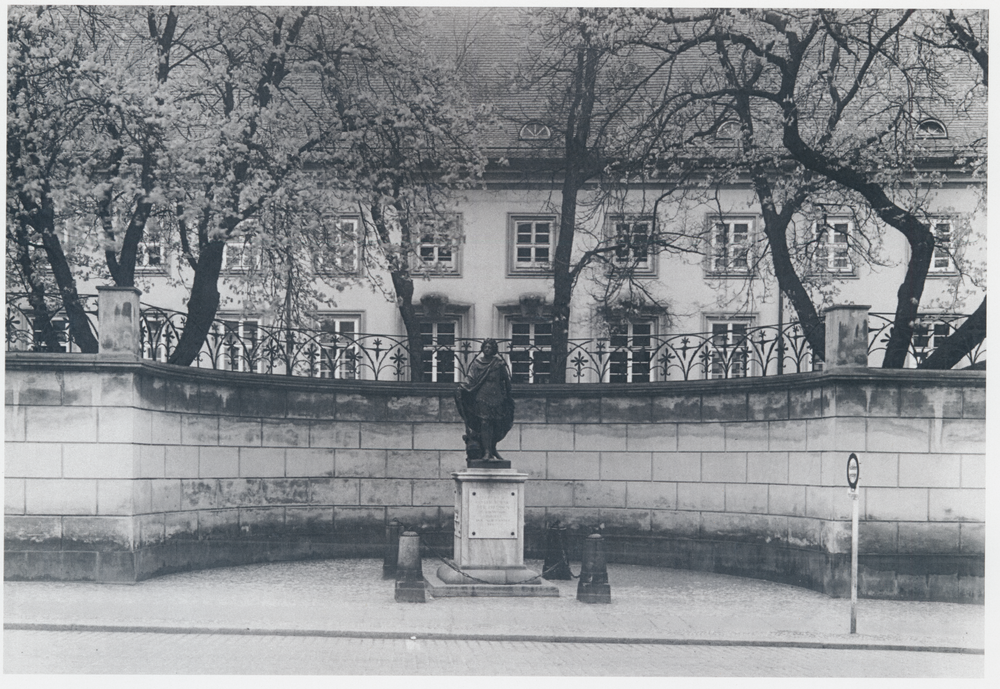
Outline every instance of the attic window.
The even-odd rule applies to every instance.
[[[925,119],[917,125],[916,134],[918,138],[937,138],[942,139],[948,136],[946,128],[939,120],[933,119]]]
[[[736,120],[728,120],[721,123],[716,131],[715,138],[721,140],[737,140],[740,134],[741,128],[740,123]]]
[[[521,128],[519,136],[520,140],[547,140],[551,138],[551,131],[548,126],[540,122],[535,121],[527,123]]]

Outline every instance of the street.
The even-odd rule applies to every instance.
[[[351,638],[287,635],[184,634],[140,632],[36,631],[7,630],[4,634],[4,674],[40,673],[51,674],[172,674],[383,675],[445,675],[751,677],[983,677],[984,655],[950,653],[744,646],[611,643],[568,643],[505,641]]]

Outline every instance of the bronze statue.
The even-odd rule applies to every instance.
[[[457,407],[466,427],[466,433],[462,438],[466,442],[467,460],[504,461],[497,451],[497,443],[504,438],[513,426],[514,404],[511,394],[511,376],[505,360],[499,355],[497,341],[488,338],[481,346],[481,356],[475,359],[469,369],[467,380],[458,386],[455,395]]]

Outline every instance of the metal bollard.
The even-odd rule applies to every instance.
[[[542,577],[551,580],[570,580],[572,576],[566,554],[566,536],[567,528],[556,523],[547,529],[546,540],[546,555],[543,567]]]
[[[609,604],[611,600],[603,540],[600,534],[592,534],[585,540],[582,567],[578,585],[577,600],[586,603],[598,603]]]
[[[400,536],[396,571],[395,598],[396,602],[426,602],[425,585],[422,570],[422,564],[420,552],[420,539],[417,533],[407,531]]]
[[[382,576],[383,580],[394,579],[396,575],[399,547],[400,529],[400,525],[398,521],[394,519],[386,526],[386,541],[382,571]]]

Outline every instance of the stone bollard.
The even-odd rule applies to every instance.
[[[395,598],[396,602],[426,602],[425,588],[420,551],[420,539],[418,534],[409,531],[402,534],[399,539],[398,556],[396,571]]]
[[[566,527],[560,526],[557,522],[546,530],[546,555],[543,567],[542,577],[551,580],[570,580],[572,576],[566,554]]]
[[[383,580],[394,579],[396,575],[397,565],[399,553],[400,524],[394,518],[386,527],[386,541],[382,571],[382,576]]]
[[[584,551],[582,565],[577,594],[577,600],[586,603],[610,603],[611,601],[603,539],[600,534],[592,534],[584,541]]]

